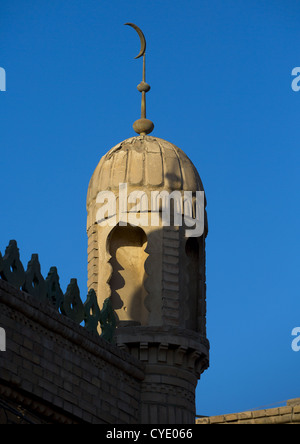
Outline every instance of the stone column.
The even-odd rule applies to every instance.
[[[208,342],[195,333],[172,327],[160,327],[154,328],[136,326],[117,329],[117,345],[139,359],[145,366],[145,376],[141,388],[141,424],[193,424],[195,420],[195,390],[200,374],[208,367]]]

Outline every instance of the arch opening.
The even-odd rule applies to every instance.
[[[144,265],[148,255],[145,251],[147,244],[147,237],[144,231],[140,227],[122,226],[117,225],[112,231],[108,240],[108,248],[111,256],[110,263],[112,267],[112,273],[109,282],[111,293],[112,305],[119,319],[118,327],[129,325],[146,325],[149,313],[145,306],[145,298],[147,295],[144,285],[147,276]]]

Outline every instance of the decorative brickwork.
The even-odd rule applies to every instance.
[[[144,374],[143,364],[133,357],[62,315],[49,303],[40,301],[33,296],[14,288],[5,281],[0,280],[0,326],[6,330],[6,351],[0,353],[0,422],[18,422],[16,412],[23,411],[22,422],[45,423],[86,423],[135,424],[140,422],[140,389]]]

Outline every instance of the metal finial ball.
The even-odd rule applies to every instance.
[[[141,118],[134,122],[133,127],[134,130],[137,134],[144,135],[148,134],[152,132],[154,128],[154,125],[152,121],[148,119],[144,118]]]
[[[141,92],[148,92],[151,88],[149,84],[143,81],[137,86],[138,91]]]

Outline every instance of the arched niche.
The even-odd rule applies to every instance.
[[[117,225],[111,232],[108,239],[108,250],[111,256],[110,263],[112,267],[112,273],[109,282],[111,293],[112,305],[118,317],[120,327],[128,325],[145,325],[149,314],[144,303],[147,293],[144,286],[146,276],[144,265],[148,255],[145,251],[147,244],[147,237],[144,231],[140,227],[122,226]]]

